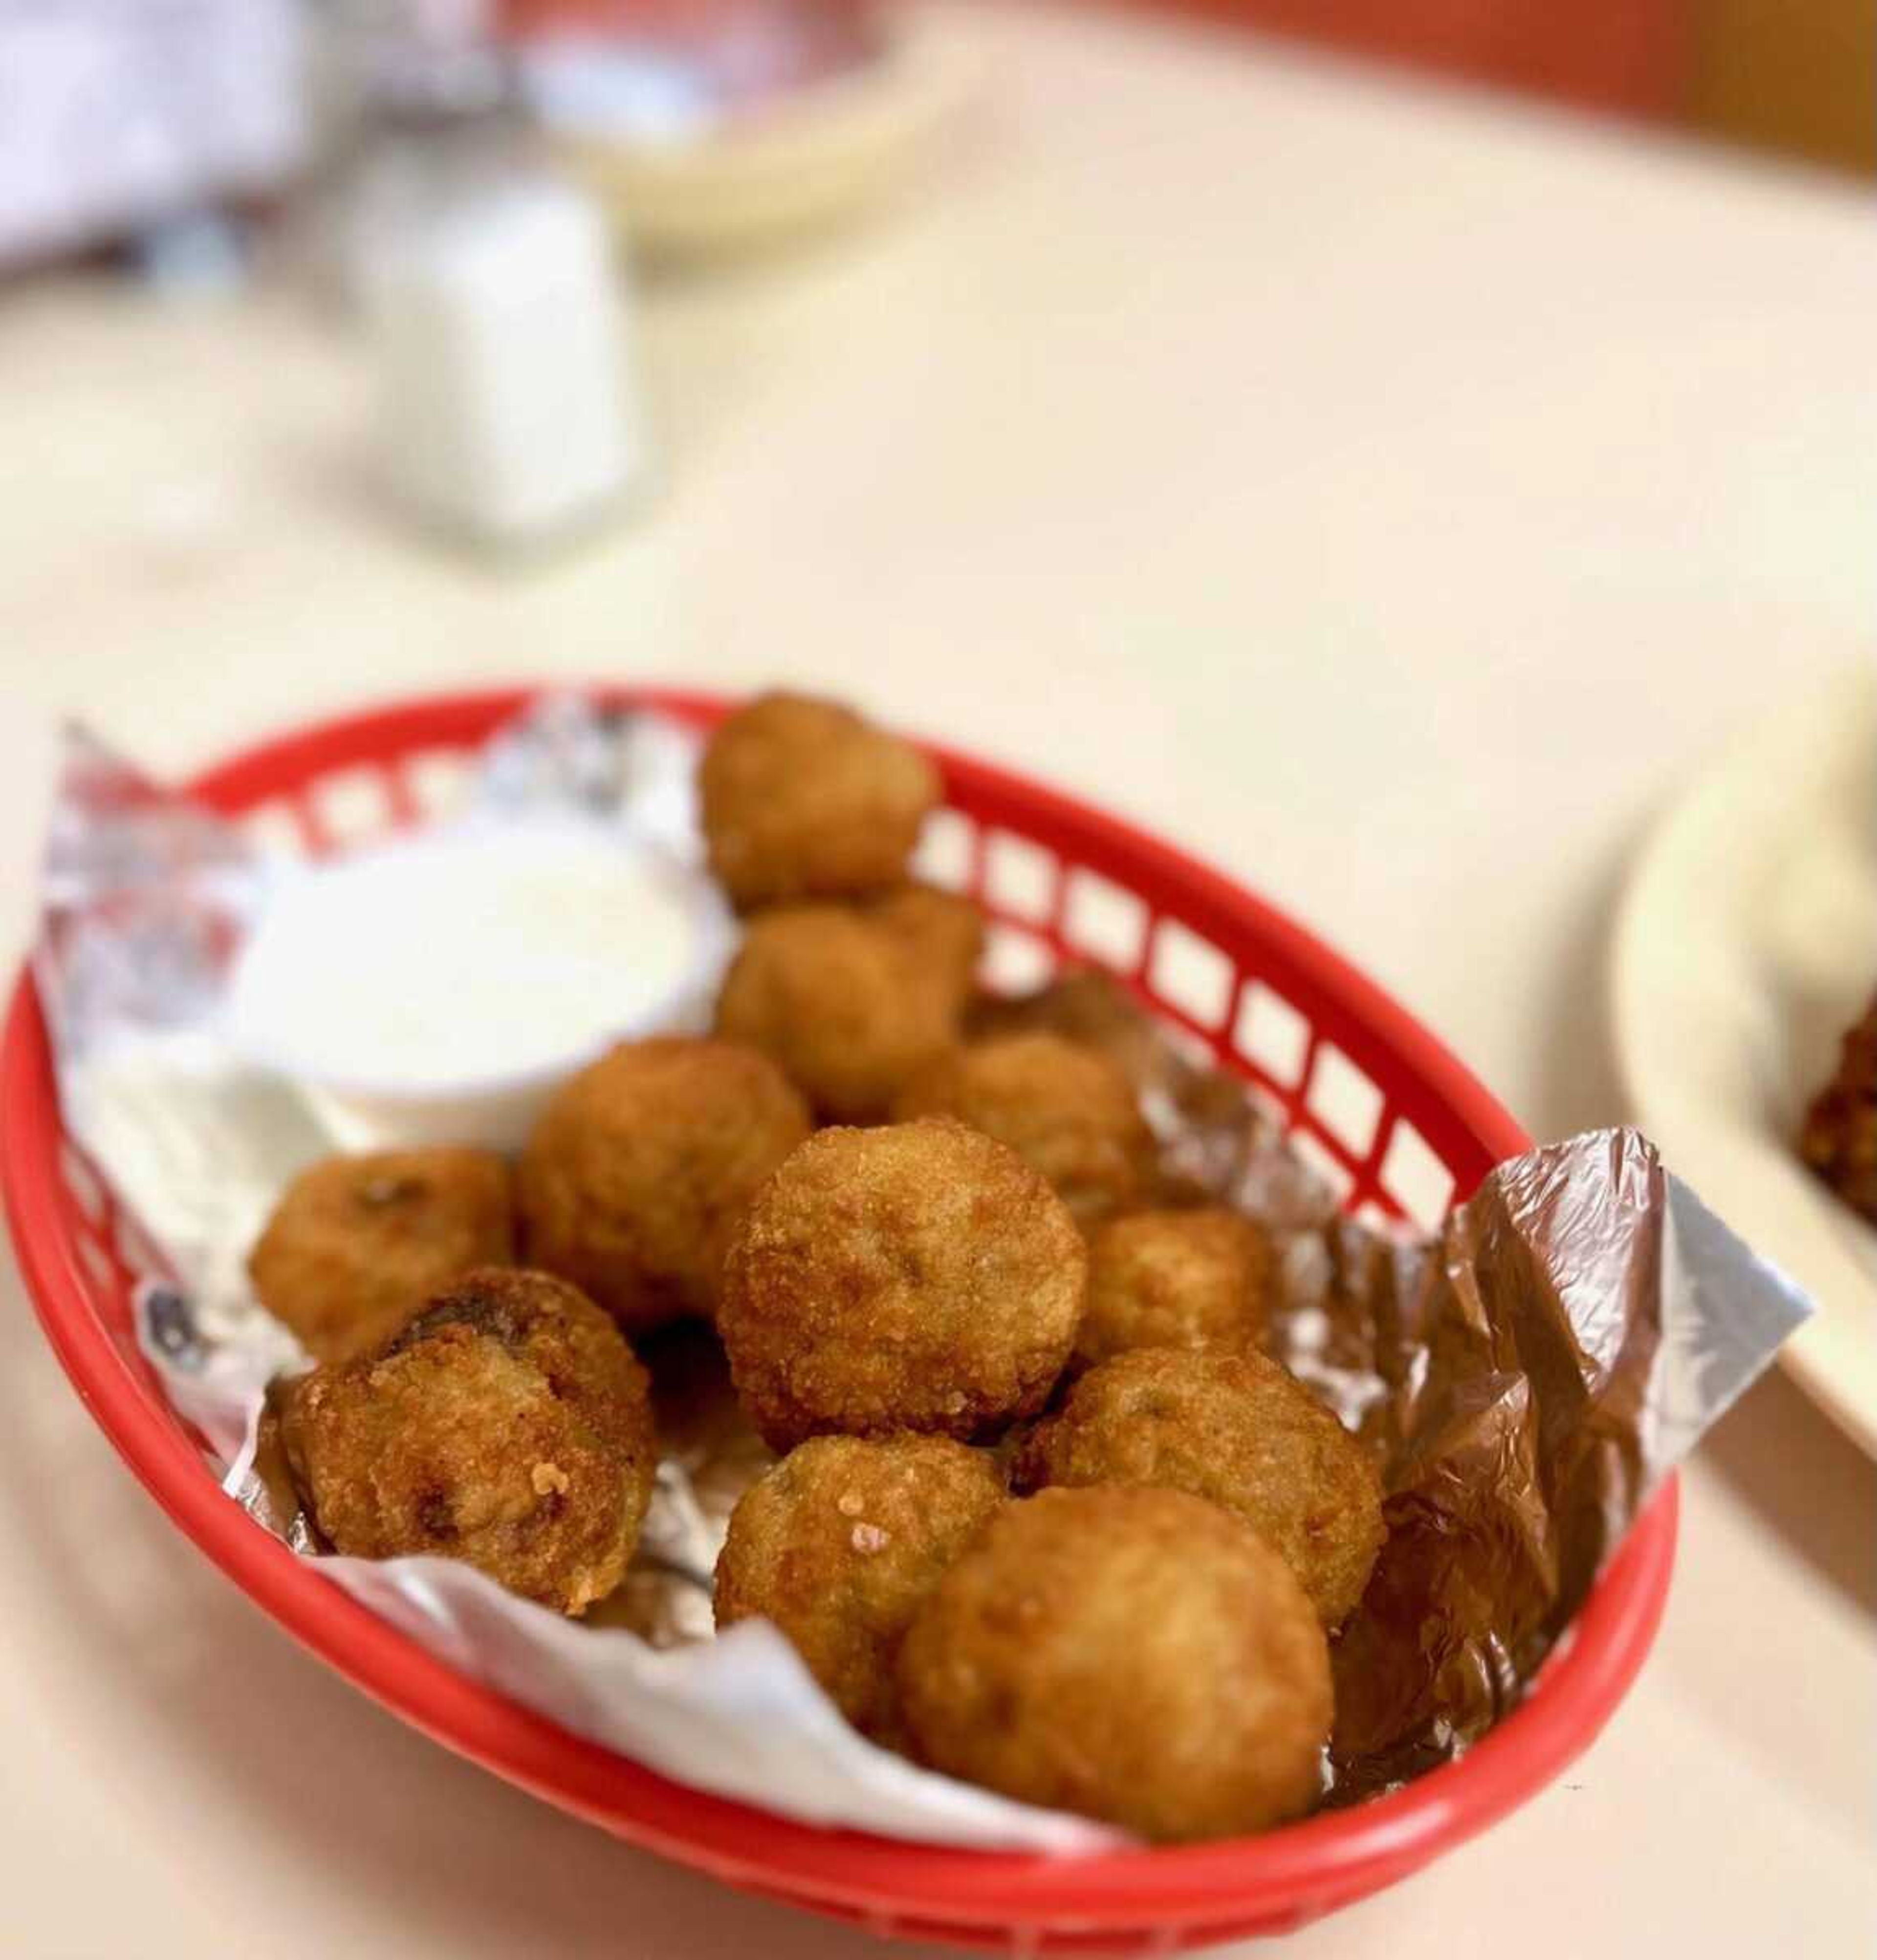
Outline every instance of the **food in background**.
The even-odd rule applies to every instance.
[[[777,902],[868,895],[902,883],[923,820],[939,800],[940,784],[936,768],[911,744],[874,727],[845,706],[799,695],[774,692],[730,715],[711,740],[698,772],[701,811],[711,870],[734,904],[745,908]]]
[[[633,1334],[680,1317],[711,1315],[716,1306],[725,1247],[752,1192],[810,1131],[809,1112],[773,1063],[752,1049],[717,1041],[671,1036],[622,1044],[563,1085],[537,1122],[520,1163],[518,1188],[527,1260],[575,1283]]]
[[[1040,1424],[1023,1445],[1015,1472],[1018,1488],[1118,1484],[1172,1488],[1208,1499],[1241,1518],[1270,1544],[1293,1570],[1327,1628],[1338,1626],[1360,1600],[1385,1535],[1378,1474],[1360,1443],[1284,1368],[1262,1355],[1144,1348],[1118,1356],[1092,1370],[1077,1383],[1059,1413]]]
[[[904,1713],[918,1756],[933,1767],[1024,1801],[1086,1813],[1164,1842],[1260,1830],[1309,1809],[1319,1791],[1321,1752],[1331,1727],[1332,1697],[1326,1641],[1315,1612],[1285,1562],[1237,1518],[1198,1497],[1173,1490],[1104,1488],[1048,1492],[1009,1506],[942,1579],[917,1617],[901,1650],[899,1675]]]
[[[571,1284],[540,1272],[487,1268],[466,1276],[382,1348],[286,1382],[281,1395],[280,1434],[298,1489],[316,1529],[339,1553],[371,1558],[425,1554],[463,1560],[519,1595],[575,1616],[617,1586],[634,1549],[654,1480],[657,1455],[646,1375],[612,1321]]]
[[[1864,1014],[1844,1035],[1837,1071],[1810,1106],[1800,1140],[1800,1154],[1813,1172],[1854,1210],[1877,1224],[1877,997]]]
[[[1071,1217],[1045,1181],[996,1141],[956,1122],[924,1122],[871,1129],[832,1128],[819,1132],[787,1159],[752,1201],[727,1260],[718,1322],[740,1399],[764,1437],[779,1449],[822,1432],[881,1435],[902,1430],[975,1438],[1041,1408],[1067,1359],[1084,1297],[1086,1251]]]
[[[1055,1188],[1080,1223],[1087,1227],[1147,1195],[1153,1174],[1153,1143],[1131,1086],[1118,1067],[1106,1056],[1048,1032],[1012,1036],[952,1051],[917,1074],[896,1099],[892,1112],[899,1121],[926,1115],[951,1115],[1010,1147]]]
[[[1275,1254],[1268,1233],[1244,1215],[1221,1206],[1141,1212],[1110,1220],[1091,1236],[1089,1300],[1076,1346],[1077,1358],[1090,1365],[1130,1350],[1147,1348],[1256,1349],[1264,1335]]]
[[[752,921],[720,990],[715,1023],[720,1035],[757,1048],[774,1061],[825,1117],[858,1122],[881,1117],[907,1078],[946,1049],[956,1036],[959,998],[946,970],[921,957],[918,947],[894,928],[841,906],[816,905],[774,909]]]
[[[804,1442],[746,1491],[735,1509],[716,1570],[715,1617],[720,1630],[746,1618],[766,1618],[786,1636],[843,1715],[864,1734],[892,1745],[900,1741],[894,1666],[907,1626],[938,1580],[1007,1502],[1004,1481],[990,1456],[944,1437],[901,1435],[874,1440],[829,1435]]]
[[[514,1255],[514,1208],[509,1167],[495,1152],[468,1147],[436,1147],[326,1157],[301,1172],[282,1194],[249,1257],[249,1273],[260,1303],[291,1329],[314,1359],[336,1360],[376,1345],[396,1332],[434,1294],[473,1267],[510,1263]]]

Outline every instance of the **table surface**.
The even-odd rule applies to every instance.
[[[0,304],[0,924],[23,937],[57,715],[77,712],[159,769],[184,768],[262,727],[358,698],[485,677],[629,671],[724,683],[807,680],[1100,797],[1293,905],[1427,1017],[1541,1135],[1617,1118],[1602,976],[1612,895],[1650,814],[1728,732],[1873,647],[1871,514],[1877,501],[1877,269],[1868,199],[1838,186],[1252,46],[1086,14],[1004,10],[947,19],[983,56],[981,99],[939,170],[891,221],[787,259],[648,283],[642,313],[669,482],[638,521],[581,553],[517,571],[466,565],[403,533],[366,486],[360,371],[341,338],[288,307],[243,302],[157,307],[97,287],[24,290]],[[0,1305],[1,1946],[20,1954],[864,1955],[872,1942],[717,1888],[560,1817],[407,1732],[303,1655],[183,1544],[117,1465],[59,1378],[10,1276]],[[1777,1377],[1724,1421],[1688,1474],[1681,1561],[1657,1653],[1613,1726],[1563,1783],[1414,1882],[1297,1937],[1307,1955],[1562,1955],[1860,1952],[1876,1920],[1877,1485],[1871,1468]]]

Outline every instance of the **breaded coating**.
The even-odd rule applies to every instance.
[[[864,915],[891,930],[911,949],[922,972],[940,978],[961,1006],[970,994],[985,944],[986,930],[984,915],[975,899],[921,882],[898,887],[865,904]]]
[[[1007,1507],[935,1587],[902,1646],[899,1669],[902,1709],[918,1755],[933,1767],[1019,1799],[1104,1819],[1160,1842],[1256,1831],[1306,1811],[1319,1794],[1321,1752],[1332,1723],[1332,1690],[1325,1638],[1309,1602],[1281,1559],[1239,1520],[1201,1499],[1175,1491],[1108,1488],[1049,1492]]]
[[[1105,1056],[1046,1032],[1006,1037],[953,1051],[915,1076],[894,1102],[893,1115],[900,1121],[924,1115],[952,1115],[1012,1147],[1053,1185],[1085,1229],[1144,1195],[1153,1174],[1155,1145],[1131,1087],[1118,1068]]]
[[[1040,1424],[1024,1443],[1013,1472],[1016,1488],[1112,1484],[1161,1487],[1187,1491],[1220,1505],[1250,1525],[1291,1567],[1327,1629],[1338,1627],[1360,1600],[1385,1535],[1378,1474],[1358,1441],[1287,1370],[1261,1354],[1141,1348],[1102,1363],[1079,1380],[1058,1414]]]
[[[316,1527],[336,1552],[372,1559],[425,1554],[465,1561],[516,1593],[574,1616],[614,1590],[631,1558],[653,1487],[657,1455],[646,1376],[611,1320],[574,1287],[545,1273],[487,1268],[467,1274],[377,1351],[320,1368],[285,1385],[281,1402],[280,1434],[301,1497]]]
[[[1089,1297],[1075,1351],[1080,1361],[1092,1364],[1140,1348],[1252,1349],[1261,1344],[1267,1322],[1267,1293],[1274,1281],[1274,1252],[1265,1230],[1242,1214],[1222,1207],[1136,1212],[1104,1223],[1091,1237]]]
[[[1877,998],[1863,1017],[1844,1036],[1837,1072],[1811,1105],[1800,1138],[1800,1154],[1809,1166],[1852,1208],[1877,1224]]]
[[[945,1051],[956,1037],[960,996],[946,975],[896,930],[845,907],[819,905],[777,908],[752,920],[722,984],[716,1009],[717,1032],[768,1055],[826,1119],[866,1122],[883,1115],[896,1092],[916,1071]]]
[[[739,908],[806,899],[859,896],[901,883],[924,817],[938,801],[940,786],[937,768],[912,745],[872,726],[847,707],[787,692],[765,694],[727,718],[711,739],[698,771],[701,818],[712,873]]]
[[[715,1308],[725,1248],[752,1193],[810,1130],[807,1107],[772,1062],[752,1049],[715,1041],[673,1036],[622,1044],[562,1087],[538,1121],[520,1163],[517,1188],[528,1262],[573,1281],[632,1334],[686,1316],[709,1316]]]
[[[1083,1303],[1087,1255],[1072,1220],[1046,1183],[1004,1146],[959,1124],[931,1122],[871,1129],[832,1128],[820,1131],[791,1156],[756,1198],[729,1253],[718,1322],[740,1398],[765,1440],[780,1450],[822,1432],[880,1436],[899,1430],[983,1438],[1042,1407],[1067,1360]]]
[[[472,1267],[510,1263],[514,1256],[514,1204],[509,1166],[495,1152],[469,1147],[435,1147],[329,1157],[304,1169],[287,1187],[249,1256],[248,1271],[261,1305],[291,1328],[315,1360],[339,1360],[377,1345],[409,1319],[432,1296]]]
[[[827,1435],[803,1443],[745,1493],[733,1514],[716,1571],[715,1616],[720,1630],[751,1617],[767,1618],[790,1640],[816,1680],[854,1727],[891,1747],[902,1743],[894,1666],[907,1626],[938,1580],[1007,1501],[1003,1479],[988,1455],[941,1436],[899,1435],[875,1440]]]

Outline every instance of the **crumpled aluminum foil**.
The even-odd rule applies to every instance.
[[[1339,1215],[1334,1196],[1237,1080],[1198,1064],[1117,983],[1081,972],[1023,1001],[981,1001],[977,1026],[1045,1026],[1108,1049],[1130,1073],[1162,1144],[1164,1197],[1230,1202],[1271,1227],[1284,1251],[1271,1347],[1375,1452],[1391,1534],[1363,1602],[1335,1645],[1338,1707],[1329,1801],[1354,1802],[1459,1753],[1516,1701],[1650,1494],[1810,1310],[1801,1296],[1709,1214],[1634,1131],[1599,1131],[1500,1166],[1436,1236],[1372,1230]],[[51,1017],[67,1122],[161,1255],[138,1300],[144,1344],[176,1405],[210,1440],[231,1496],[301,1551],[317,1555],[263,1418],[266,1386],[298,1351],[247,1294],[241,1262],[272,1198],[294,1168],[332,1146],[290,1082],[259,1078],[227,1052],[220,1010],[232,959],[270,887],[266,862],[234,831],[75,733],[52,829],[37,974]],[[842,1724],[781,1637],[759,1623],[712,1638],[708,1579],[730,1507],[770,1458],[739,1411],[709,1334],[677,1328],[647,1344],[666,1452],[641,1552],[619,1594],[577,1627],[505,1593],[468,1567],[445,1561],[320,1559],[321,1571],[447,1659],[574,1729],[705,1787],[807,1818],[940,1841],[1074,1853],[1114,1842],[1114,1833],[953,1784],[876,1750]],[[523,816],[546,799],[681,838],[689,812],[669,726],[550,698],[491,743],[476,802],[482,818]]]

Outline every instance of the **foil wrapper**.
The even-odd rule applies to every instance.
[[[1801,1295],[1709,1214],[1633,1130],[1597,1131],[1503,1163],[1432,1235],[1357,1223],[1238,1080],[1201,1064],[1117,982],[1081,972],[1021,1001],[984,998],[972,1010],[977,1030],[1045,1026],[1106,1049],[1129,1074],[1161,1144],[1162,1201],[1230,1203],[1261,1221],[1279,1240],[1280,1285],[1268,1346],[1374,1452],[1390,1534],[1363,1600],[1332,1646],[1338,1704],[1325,1801],[1354,1803],[1457,1755],[1516,1704],[1652,1491],[1810,1310]],[[231,1051],[223,1011],[231,965],[276,880],[240,834],[75,731],[52,826],[37,972],[51,1020],[67,1125],[136,1219],[151,1255],[137,1305],[144,1346],[176,1406],[203,1432],[227,1493],[339,1584],[447,1659],[574,1730],[695,1785],[809,1820],[940,1842],[1075,1854],[1116,1841],[1104,1827],[1017,1805],[929,1774],[872,1746],[847,1727],[775,1631],[757,1622],[713,1637],[709,1577],[735,1498],[771,1459],[741,1415],[708,1331],[675,1328],[646,1344],[665,1453],[641,1552],[619,1592],[578,1624],[515,1599],[463,1564],[428,1558],[371,1562],[327,1555],[307,1526],[272,1433],[268,1386],[304,1358],[247,1290],[245,1252],[285,1178],[334,1144],[293,1083],[255,1070]],[[690,749],[668,724],[547,699],[490,743],[472,802],[479,821],[524,820],[546,805],[618,815],[627,832],[686,843]]]

